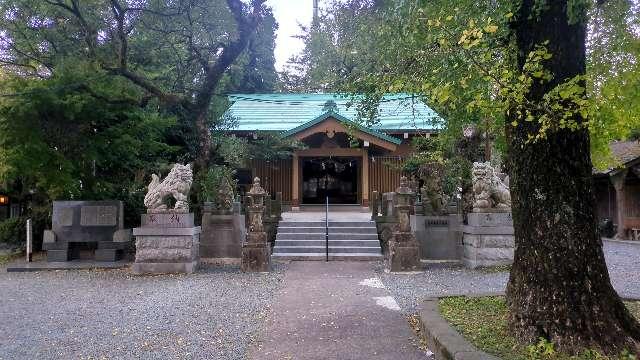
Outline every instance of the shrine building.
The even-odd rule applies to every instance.
[[[387,95],[378,103],[375,120],[370,126],[359,120],[357,105],[352,98],[334,94],[237,94],[229,96],[231,106],[223,116],[232,120],[233,127],[229,131],[232,135],[246,137],[251,141],[259,138],[268,132],[287,138],[297,139],[304,144],[304,149],[296,150],[291,157],[269,161],[263,160],[253,160],[243,169],[239,169],[237,177],[240,185],[248,185],[253,177],[260,177],[264,188],[272,194],[282,192],[283,203],[292,207],[323,205],[328,198],[330,205],[355,205],[367,207],[373,191],[384,192],[394,191],[399,184],[401,173],[399,168],[403,160],[411,151],[411,139],[416,136],[433,136],[441,126],[442,118],[418,98],[405,94]]]

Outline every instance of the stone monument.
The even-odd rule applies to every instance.
[[[131,229],[123,229],[123,204],[119,201],[53,201],[52,230],[45,230],[43,238],[43,250],[46,250],[48,262],[63,262],[81,258],[81,252],[93,252],[93,259],[97,261],[116,261],[122,259],[131,245]]]
[[[264,229],[263,218],[263,214],[265,210],[264,200],[267,195],[266,191],[260,186],[260,179],[256,177],[250,190],[247,194],[247,204],[246,209],[248,217],[248,231],[246,239],[242,246],[241,270],[245,272],[265,272],[270,270],[270,250],[267,240],[267,234]]]
[[[200,257],[202,262],[227,263],[239,263],[241,258],[241,253],[242,245],[246,237],[245,216],[240,213],[240,206],[234,206],[233,188],[229,182],[225,180],[220,187],[215,202],[211,203],[205,203],[202,216],[202,232],[200,238]]]
[[[188,197],[192,182],[192,172],[191,165],[175,164],[164,180],[160,181],[160,177],[154,174],[143,203],[147,208],[147,213],[142,215],[141,226],[133,230],[136,240],[136,256],[133,268],[134,273],[191,273],[196,270],[199,259],[199,243],[201,228],[194,226],[194,214],[189,212]],[[170,199],[176,200],[174,206],[170,206]]]
[[[514,233],[511,212],[511,198],[508,185],[500,179],[493,167],[489,163],[474,162],[472,175],[474,200],[473,205],[473,212],[467,215],[468,225],[463,226],[463,262],[468,268],[486,267],[512,264],[514,254]]]
[[[416,195],[408,185],[407,178],[403,176],[400,181],[400,185],[395,192],[395,197],[396,203],[394,208],[398,221],[397,226],[389,243],[389,251],[388,258],[390,270],[395,272],[404,271],[414,271],[420,269],[420,254],[419,245],[414,234],[411,232],[410,217],[412,206],[412,198]]]

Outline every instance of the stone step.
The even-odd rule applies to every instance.
[[[272,253],[272,260],[314,261],[326,261],[326,253],[284,253]],[[329,253],[329,261],[377,261],[383,259],[382,254],[356,253]]]
[[[373,234],[377,234],[377,231],[375,227],[329,227],[329,233],[348,233]],[[278,233],[325,233],[326,229],[325,227],[288,227],[278,226]]]
[[[341,222],[329,221],[329,227],[371,227],[376,228],[375,222],[371,221],[348,222],[350,221]],[[325,221],[304,222],[290,221],[280,221],[279,224],[280,227],[325,227]]]
[[[338,247],[343,246],[358,246],[371,247],[380,246],[379,240],[329,240],[329,246],[334,246]],[[325,246],[326,240],[278,240],[275,242],[275,246]]]
[[[334,247],[348,246],[359,247],[379,247],[380,245],[379,240],[329,240],[329,246]],[[275,242],[275,246],[320,246],[325,247],[326,241],[324,240],[279,240]]]
[[[324,253],[326,250],[324,246],[280,246],[276,245],[273,249],[273,253]],[[353,246],[338,246],[340,247],[333,246],[329,246],[329,253],[358,253],[377,254],[381,253],[381,248],[378,246],[373,247]]]
[[[282,233],[278,232],[276,235],[276,240],[325,240],[325,233]],[[329,240],[378,240],[378,234],[356,234],[334,233],[329,233]]]

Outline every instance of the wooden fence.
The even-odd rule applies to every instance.
[[[390,192],[394,191],[400,185],[400,179],[402,174],[400,168],[404,159],[398,156],[382,156],[378,157],[369,157],[369,199],[371,199],[371,192],[376,191],[380,193]]]
[[[262,160],[252,160],[249,165],[251,169],[252,177],[260,177],[262,187],[268,192],[273,195],[278,192],[282,192],[283,203],[291,204],[292,196],[292,159],[285,159],[266,162]]]

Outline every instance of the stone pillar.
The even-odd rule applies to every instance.
[[[282,220],[282,192],[276,192],[275,199],[275,200],[272,205],[273,205],[273,215],[276,216],[278,221]]]
[[[299,210],[300,201],[299,198],[299,156],[294,152],[292,160],[292,201],[291,205],[292,207],[292,211],[296,211]]]
[[[378,193],[377,191],[373,191],[372,193],[372,197],[370,207],[372,216],[371,217],[371,221],[376,221],[379,213],[378,211],[379,203],[378,197]]]
[[[415,236],[411,231],[410,216],[412,208],[412,200],[415,194],[408,185],[407,178],[403,176],[401,179],[400,185],[396,190],[396,197],[395,211],[398,221],[397,229],[394,233],[389,243],[389,254],[388,258],[390,270],[395,272],[420,270],[420,252],[418,243]]]
[[[246,240],[242,247],[241,271],[246,272],[265,272],[270,270],[270,253],[263,221],[263,216],[265,208],[264,204],[264,200],[266,193],[260,184],[260,179],[256,177],[252,187],[248,194],[247,214],[248,216],[248,231]]]
[[[621,239],[626,239],[626,234],[624,226],[624,221],[625,217],[624,213],[625,209],[625,181],[627,174],[628,170],[625,169],[609,177],[615,190],[616,198],[616,221],[617,225],[616,238]]]
[[[362,207],[369,207],[369,163],[368,150],[365,148],[363,148],[362,163],[363,163],[362,168]]]

